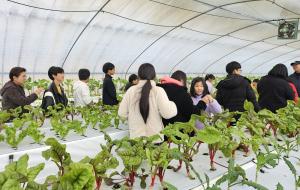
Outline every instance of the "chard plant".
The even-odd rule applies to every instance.
[[[168,139],[168,141],[173,143],[178,146],[178,150],[182,152],[184,159],[184,160],[186,167],[187,176],[191,179],[196,179],[191,175],[189,163],[186,162],[192,162],[193,160],[194,155],[198,153],[198,147],[199,143],[201,140],[197,134],[197,130],[195,127],[196,116],[195,118],[194,115],[188,123],[183,123],[177,122],[179,123],[172,124],[163,129],[161,133],[165,135]],[[176,172],[180,170],[182,166],[183,160],[179,160],[179,166],[176,168],[172,169]]]
[[[241,139],[245,138],[242,129],[237,126],[231,126],[229,125],[233,118],[235,113],[231,113],[226,111],[222,114],[217,114],[212,118],[208,116],[200,116],[200,121],[204,123],[205,128],[197,133],[198,139],[208,145],[210,160],[211,171],[216,171],[215,164],[216,163],[214,160],[217,150],[221,150],[225,157],[234,157],[235,151],[238,147],[241,141]]]
[[[65,89],[67,97],[73,97],[73,92],[72,94],[73,90],[73,80],[71,79],[66,79],[64,82]]]
[[[229,161],[228,169],[227,173],[223,175],[220,179],[218,179],[216,183],[213,187],[206,189],[207,190],[221,190],[220,185],[227,182],[227,190],[229,190],[233,187],[239,185],[245,185],[253,188],[259,190],[268,190],[267,188],[255,182],[250,181],[247,179],[245,171],[238,165],[235,165],[234,161],[235,160],[231,158]]]
[[[111,154],[111,150],[110,145],[106,146],[105,145],[101,145],[101,150],[94,158],[86,157],[82,160],[79,162],[84,163],[88,163],[92,166],[96,183],[96,190],[100,190],[102,182],[105,179],[107,181],[111,179],[109,178],[115,174],[108,176],[108,173],[107,175],[108,170],[115,169],[119,164],[118,160]]]
[[[17,118],[15,119],[14,119],[11,126],[5,125],[4,128],[4,138],[7,144],[9,144],[12,148],[17,149],[18,146],[23,140],[27,135],[27,131],[22,129],[24,125],[24,121],[22,119],[18,118]]]
[[[165,173],[167,168],[172,160],[174,159],[174,154],[178,154],[178,149],[176,148],[169,149],[167,142],[164,143],[158,146],[154,146],[146,148],[146,155],[149,166],[150,164],[151,179],[150,190],[154,187],[156,175],[158,177],[161,184],[163,187]]]
[[[59,143],[56,139],[52,138],[48,138],[45,142],[46,145],[51,147],[47,150],[42,152],[42,156],[47,160],[50,160],[55,163],[55,164],[58,168],[58,176],[63,176],[65,172],[65,168],[71,164],[72,162],[70,154],[67,152],[66,151],[66,145],[62,144]]]
[[[10,113],[9,114],[6,110],[2,110],[0,113],[0,132],[2,130],[6,122],[8,122],[11,116]]]
[[[29,158],[27,154],[26,154],[22,156],[17,160],[5,166],[5,170],[0,173],[0,189],[6,189],[25,190],[47,190],[47,186],[44,184],[39,184],[35,182],[35,180],[38,175],[43,169],[45,165],[44,163],[41,163],[37,165],[32,167],[28,167],[28,162]]]
[[[116,143],[116,152],[118,156],[122,159],[124,165],[124,169],[120,174],[124,180],[125,184],[124,182],[125,187],[130,188],[132,188],[136,180],[136,176],[138,176],[137,172],[146,156],[146,152],[144,147],[145,145],[143,138],[130,139],[125,137],[121,140],[117,142]]]

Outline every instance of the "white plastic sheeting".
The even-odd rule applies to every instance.
[[[5,74],[14,66],[22,66],[27,68],[28,72],[34,75],[46,73],[49,67],[53,65],[63,66],[67,73],[75,73],[81,68],[88,68],[94,73],[100,73],[103,62],[110,61],[116,65],[118,73],[123,74],[136,72],[141,63],[148,62],[154,64],[158,73],[169,73],[175,70],[180,69],[188,73],[224,73],[226,63],[235,60],[241,62],[243,73],[248,74],[264,74],[276,63],[288,64],[296,60],[300,60],[300,38],[295,40],[277,40],[277,27],[279,19],[300,19],[300,0],[172,0],[17,0],[0,0],[0,60],[1,64],[0,73]]]

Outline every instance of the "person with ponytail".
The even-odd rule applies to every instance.
[[[168,119],[174,117],[177,113],[177,109],[175,103],[169,100],[167,95],[162,88],[157,86],[154,80],[156,76],[155,68],[150,63],[145,63],[140,66],[138,72],[138,76],[140,80],[138,84],[131,87],[125,94],[120,104],[118,112],[119,116],[128,120],[130,138],[134,138],[144,136],[150,136],[160,134],[160,132],[164,127],[162,120],[162,118]]]

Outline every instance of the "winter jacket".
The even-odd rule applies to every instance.
[[[28,96],[25,95],[25,92],[23,87],[18,85],[11,81],[10,81],[6,83],[1,90],[0,93],[2,97],[2,109],[5,110],[14,109],[20,106],[30,105],[32,103],[39,97],[34,93]]]
[[[217,88],[216,100],[225,108],[223,109],[229,109],[229,111],[244,111],[244,104],[245,100],[247,100],[253,103],[255,110],[255,111],[259,111],[259,106],[256,100],[256,97],[254,92],[249,82],[249,80],[242,76],[233,74],[234,75],[229,75],[223,80],[219,82],[216,88]]]
[[[214,100],[214,101],[208,104],[207,105],[207,106],[205,110],[208,114],[212,114],[221,113],[222,111],[221,105],[219,104],[217,100]],[[193,104],[196,105],[197,105],[202,98],[202,97],[203,96],[199,95],[195,97],[191,97],[193,101]],[[196,127],[199,129],[203,129],[204,125],[200,121],[196,121]]]
[[[144,121],[141,114],[140,115],[139,103],[141,95],[141,91],[144,85],[148,81],[144,80],[140,80],[140,82],[136,85],[131,87],[125,94],[119,106],[118,113],[120,117],[127,118],[129,127],[130,138],[134,138],[144,136],[150,136],[160,134],[160,132],[164,127],[162,120],[163,117],[167,119],[175,116],[177,113],[176,105],[169,100],[165,92],[162,88],[156,86],[155,81],[151,81],[152,88],[149,95],[149,113],[148,118],[146,124]]]
[[[289,82],[289,84],[293,91],[294,95],[294,101],[297,105],[299,97],[299,96],[295,85],[291,82]]]
[[[298,95],[300,95],[300,73],[293,73],[293,74],[289,76],[289,78],[295,86],[297,90]]]
[[[75,106],[84,106],[88,105],[92,103],[92,97],[90,95],[90,91],[88,86],[87,83],[80,81],[76,81],[73,86],[74,100]]]
[[[46,111],[49,106],[53,106],[57,104],[61,104],[65,106],[67,106],[68,102],[68,100],[65,93],[64,94],[64,90],[61,86],[61,95],[58,91],[56,86],[54,82],[52,82],[49,87],[44,93],[41,107]]]
[[[103,104],[106,105],[117,105],[118,103],[116,91],[116,89],[111,76],[107,74],[106,73],[103,83],[102,95],[103,97]]]
[[[260,105],[262,109],[267,109],[275,113],[277,109],[285,107],[287,104],[287,100],[294,100],[294,93],[292,89],[287,80],[277,77],[267,75],[267,76],[262,77],[259,83],[258,84],[257,88],[259,95],[259,105]]]
[[[202,110],[206,110],[206,105],[203,101],[199,101],[198,105],[194,105],[192,100],[188,92],[186,87],[182,86],[181,82],[171,78],[167,77],[161,79],[161,84],[157,85],[163,88],[167,94],[170,101],[172,101],[176,104],[177,110],[177,114],[176,116],[169,119],[163,119],[163,122],[166,127],[168,124],[172,124],[176,122],[188,122],[190,119],[192,114],[200,114]]]

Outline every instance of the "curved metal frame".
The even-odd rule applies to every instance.
[[[237,2],[225,4],[220,6],[216,6],[211,9],[208,10],[200,14],[198,14],[183,22],[177,26],[168,31],[155,40],[146,47],[132,62],[129,66],[126,71],[125,78],[126,78],[128,72],[132,66],[141,56],[145,52],[157,42],[165,36],[188,22],[203,15],[219,8],[221,8],[227,6],[241,3],[257,1],[262,1],[260,0],[249,0],[247,1]]]
[[[74,47],[82,35],[86,29],[90,24],[97,16],[103,9],[111,0],[107,0],[95,14],[89,21],[77,37],[73,44],[69,50],[61,66],[62,67],[63,67],[69,56]]]
[[[291,51],[289,51],[285,53],[281,54],[266,61],[265,61],[262,63],[256,66],[248,72],[251,73],[249,74],[253,73],[253,71],[266,64],[267,63],[271,62],[273,60],[278,58],[289,54],[300,50],[300,48],[297,48]]]
[[[219,16],[218,15],[208,14],[207,13],[219,8],[228,11],[232,12],[236,14],[240,14],[233,11],[223,9],[223,7],[230,5],[243,3],[259,1],[263,1],[261,0],[247,0],[249,1],[244,1],[236,2],[225,4],[218,6],[214,6],[209,4],[207,5],[213,6],[213,8],[200,14],[195,16],[176,26],[161,36],[149,45],[139,54],[129,66],[126,72],[125,77],[131,67],[142,54],[146,51],[154,44],[162,38],[174,30],[178,28],[184,28],[188,30],[194,30],[181,26],[184,24],[204,14],[215,16]],[[81,36],[89,25],[101,11],[104,13],[103,8],[112,0],[108,0],[99,10],[77,11],[71,11],[54,9],[50,9],[33,6],[18,2],[11,0],[7,0],[7,1],[25,6],[31,7],[32,8],[36,8],[44,10],[62,12],[96,12],[96,14],[94,15],[83,29],[71,47],[66,56],[62,64],[62,68],[63,67],[72,50]],[[264,0],[270,2],[294,14],[300,15],[299,14],[288,9],[270,0]],[[121,17],[122,18],[146,24],[150,24],[151,25],[151,23],[147,23],[124,17],[113,13],[108,12],[105,12],[110,14]],[[192,10],[181,8],[183,7],[178,7],[166,4],[165,5],[181,9],[188,11],[197,12]],[[168,27],[173,27],[171,26],[157,25],[155,26]],[[154,0],[148,0],[150,1],[158,3],[163,4]],[[202,2],[200,2],[202,1],[194,0],[200,3],[207,4]],[[219,39],[219,38],[212,40],[214,41]],[[241,19],[239,18],[231,18],[234,19]],[[225,36],[224,34],[221,38]],[[247,19],[242,19],[245,20],[249,20]],[[257,43],[257,40],[256,42],[253,43]],[[223,59],[224,57],[220,58]],[[265,23],[267,23],[266,20]],[[251,20],[253,19],[248,19]],[[270,22],[272,21],[267,21]],[[260,22],[263,23],[265,22]],[[258,24],[260,23],[255,23]],[[243,40],[245,39],[240,39]]]
[[[245,29],[248,28],[261,24],[266,23],[266,21],[262,21],[264,22],[261,22],[249,25],[238,29],[231,32],[225,34],[217,38],[212,40],[205,44],[195,49],[185,56],[179,61],[171,68],[170,73],[181,63],[193,54],[204,47],[212,43],[229,35],[234,33]],[[211,65],[210,63],[204,70],[207,70]],[[270,20],[269,22],[271,22]]]

